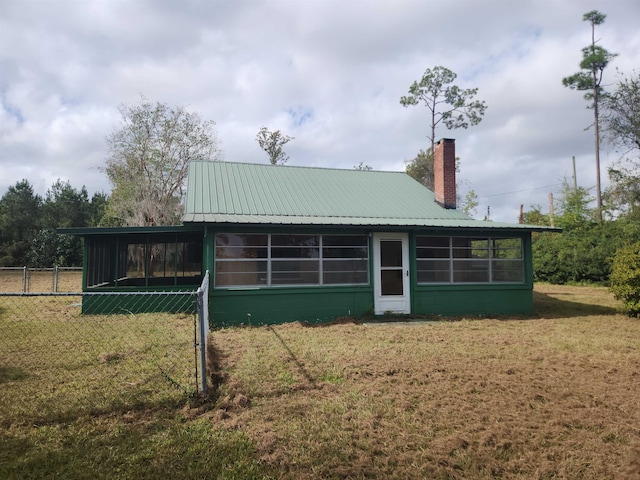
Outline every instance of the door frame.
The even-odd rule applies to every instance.
[[[411,307],[410,282],[411,278],[410,267],[409,242],[409,235],[405,232],[373,232],[373,265],[374,273],[373,277],[374,289],[374,310],[376,315],[380,315],[386,312],[390,312],[402,314],[407,314],[411,313]],[[380,243],[385,240],[398,241],[402,241],[402,263],[403,295],[390,295],[382,296],[381,291],[381,278]]]

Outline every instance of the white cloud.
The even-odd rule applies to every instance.
[[[444,65],[458,73],[458,83],[465,88],[477,87],[489,107],[482,123],[467,130],[438,130],[437,137],[455,137],[462,162],[461,175],[480,196],[480,215],[490,206],[495,219],[516,220],[519,204],[546,204],[547,188],[572,171],[571,158],[575,154],[579,181],[587,187],[595,184],[592,132],[583,130],[592,121],[581,94],[562,87],[560,78],[577,71],[581,48],[590,41],[589,25],[581,20],[583,12],[595,8],[609,15],[597,32],[603,46],[619,54],[607,73],[607,82],[615,81],[615,66],[628,73],[640,63],[640,4],[634,0],[580,2],[433,0],[312,1],[302,2],[252,0],[245,2],[82,0],[3,0],[0,7],[0,192],[26,177],[42,195],[55,179],[69,180],[76,188],[86,185],[90,193],[110,188],[100,167],[106,155],[104,137],[119,123],[118,104],[139,101],[141,94],[151,99],[184,106],[216,122],[227,161],[267,162],[254,137],[264,124],[295,137],[287,146],[291,164],[350,168],[362,162],[377,168],[399,170],[426,144],[428,119],[424,107],[403,108],[398,100],[429,66]],[[616,156],[604,151],[603,164],[608,165]]]

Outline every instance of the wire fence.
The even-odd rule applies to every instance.
[[[130,409],[145,405],[177,405],[196,393],[207,393],[206,370],[206,337],[208,330],[208,313],[202,309],[208,294],[208,273],[201,289],[189,292],[20,293],[0,293],[0,421],[30,421]],[[82,312],[91,304],[94,313]]]
[[[0,292],[76,292],[81,289],[82,277],[82,267],[65,267],[35,268],[24,266],[22,267],[0,267]]]

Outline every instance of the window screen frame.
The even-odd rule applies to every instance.
[[[85,239],[87,247],[85,290],[93,290],[107,288],[121,288],[174,287],[186,285],[199,285],[203,277],[203,234],[199,233],[163,233],[123,234],[89,237]],[[141,256],[140,271],[133,277],[127,275],[130,259],[129,250],[131,245],[137,245],[143,252]],[[152,252],[162,253],[162,261],[155,263],[151,269],[150,256]],[[191,268],[186,269],[187,262]]]
[[[416,283],[420,286],[443,285],[485,285],[489,284],[512,285],[521,285],[526,283],[526,267],[524,251],[524,238],[517,236],[487,236],[479,235],[459,236],[433,235],[424,234],[416,235],[415,248]],[[500,268],[510,263],[513,267],[502,270],[507,276],[512,274],[512,280],[499,279]],[[504,258],[496,255],[496,251],[510,252],[514,255]],[[510,242],[512,246],[496,248],[496,242]],[[431,281],[425,280],[425,275],[434,274],[441,278]],[[432,245],[421,245],[421,239],[433,239]],[[438,266],[441,268],[421,268],[421,264]],[[425,253],[432,250],[432,256],[421,256],[421,250]],[[460,280],[464,274],[468,275],[469,280]],[[486,279],[478,280],[485,273]],[[444,239],[448,244],[448,248],[444,246]]]
[[[215,234],[214,245],[214,289],[272,288],[333,286],[337,287],[350,286],[370,286],[370,242],[368,234],[316,233],[250,233],[220,232]],[[218,255],[218,237],[223,235],[244,236],[267,236],[266,254],[262,260],[266,262],[265,282],[233,283],[220,283],[220,267],[227,263],[239,260],[232,258],[223,258]],[[292,244],[287,245],[282,242],[286,237],[309,240],[308,245]],[[279,271],[276,267],[287,263],[292,264],[299,262],[301,268]],[[353,254],[359,248],[361,256],[342,256],[340,250],[346,251],[351,250]],[[341,259],[348,263],[352,268],[336,268]],[[354,242],[342,244],[335,244],[337,239],[343,239],[347,243],[349,238],[353,238]],[[306,278],[301,281],[292,280],[297,273]],[[335,281],[341,275],[351,281]],[[290,275],[291,281],[286,281],[286,274]],[[276,279],[279,273],[283,273],[280,279]],[[317,242],[312,242],[315,237]]]

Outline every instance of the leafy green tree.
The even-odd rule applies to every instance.
[[[23,179],[10,187],[0,200],[0,266],[22,266],[27,264],[27,253],[34,234],[38,230],[40,223],[40,209],[42,202],[42,198],[34,192],[33,188],[27,180]]]
[[[37,267],[46,268],[54,266],[82,266],[82,248],[81,239],[75,236],[59,234],[52,228],[46,228],[38,231],[31,242],[27,256],[27,264],[32,267]]]
[[[78,191],[67,182],[62,182],[59,178],[47,192],[44,203],[41,208],[41,224],[43,228],[35,233],[27,254],[28,265],[35,267],[68,266],[77,266],[82,264],[82,246],[79,238],[55,232],[57,228],[97,226],[104,213],[108,197],[103,193],[94,194],[90,202],[85,185]]]
[[[431,190],[434,190],[434,166],[433,151],[432,149],[424,150],[421,149],[418,153],[415,158],[410,161],[406,166],[406,173],[413,178]]]
[[[550,226],[551,222],[548,214],[543,214],[541,205],[532,205],[528,211],[523,212],[523,223],[529,225],[546,226]]]
[[[597,220],[602,222],[602,204],[601,191],[600,160],[599,156],[600,150],[599,106],[600,100],[603,94],[602,81],[604,69],[616,55],[611,53],[604,48],[596,44],[595,33],[595,26],[604,23],[606,15],[594,10],[583,15],[583,21],[588,21],[591,25],[592,40],[590,45],[582,49],[583,56],[580,66],[581,71],[562,79],[562,85],[580,91],[586,91],[584,97],[589,103],[589,108],[593,108],[594,114],[595,152],[597,181],[596,190]]]
[[[593,199],[586,188],[579,186],[575,187],[568,182],[566,178],[562,181],[562,194],[559,201],[558,214],[555,221],[556,225],[566,230],[574,230],[579,229],[593,222],[593,210],[589,207]]]
[[[630,316],[636,317],[640,317],[640,242],[621,248],[617,251],[613,261],[613,266],[610,281],[610,287],[616,298],[623,302],[623,311]]]
[[[477,125],[482,119],[487,107],[484,101],[473,99],[477,93],[478,88],[463,89],[453,83],[457,77],[455,73],[443,66],[437,66],[432,69],[427,69],[419,81],[414,81],[409,89],[409,95],[400,97],[400,104],[405,107],[417,105],[421,103],[429,110],[430,127],[428,137],[430,141],[431,151],[434,151],[436,127],[441,123],[448,129],[466,128],[470,125]]]
[[[640,76],[635,71],[632,75],[619,77],[615,91],[607,95],[603,100],[603,125],[607,133],[608,139],[615,145],[623,150],[625,154],[633,152],[634,156],[640,155]]]
[[[270,131],[263,125],[256,136],[256,140],[261,148],[266,152],[272,165],[284,165],[289,159],[288,155],[284,152],[283,147],[290,141],[296,138],[283,134],[280,130]]]
[[[121,125],[106,138],[109,155],[104,169],[113,188],[109,204],[108,216],[122,225],[171,225],[180,223],[188,165],[191,160],[216,160],[222,157],[213,121],[202,121],[198,114],[187,112],[184,107],[172,107],[161,102],[152,103],[143,98],[139,105],[120,105]]]
[[[87,227],[96,227],[101,225],[103,217],[105,216],[108,207],[109,197],[106,193],[102,192],[97,192],[92,196],[89,207],[87,222]]]
[[[79,191],[74,188],[68,182],[62,182],[59,178],[47,192],[44,203],[42,206],[42,226],[46,228],[87,227],[90,207],[87,190],[84,186]]]
[[[609,169],[609,177],[612,185],[605,191],[605,199],[609,206],[619,214],[626,215],[640,220],[640,77],[635,73],[628,76],[621,76],[613,93],[606,96],[603,101],[603,124],[610,142],[622,153],[622,157]]]
[[[477,195],[474,189],[470,189],[465,196],[465,198],[462,204],[461,209],[464,213],[472,217],[477,213],[477,208],[479,204]]]
[[[609,169],[610,186],[604,191],[604,198],[606,207],[612,210],[614,215],[617,214],[629,217],[640,221],[640,161],[633,160],[629,160],[625,162],[618,162],[618,165]]]

